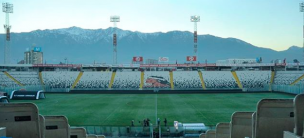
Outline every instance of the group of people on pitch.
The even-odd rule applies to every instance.
[[[143,120],[143,124],[141,124],[145,127],[150,125],[150,119],[148,118]],[[157,124],[159,127],[160,123],[160,118],[158,118],[157,120]],[[165,126],[167,126],[167,120],[165,117],[164,122]],[[134,126],[134,120],[131,121],[131,126]],[[140,120],[139,123],[141,123]]]

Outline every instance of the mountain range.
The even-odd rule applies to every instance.
[[[11,62],[16,63],[24,58],[24,52],[29,49],[35,44],[37,47],[41,47],[44,55],[44,61],[47,63],[54,63],[65,62],[64,58],[67,58],[68,62],[74,64],[79,63],[88,64],[96,62],[99,63],[107,63],[111,64],[113,60],[113,51],[112,40],[113,28],[101,29],[84,29],[77,27],[49,30],[36,30],[31,32],[15,33],[11,33]],[[118,63],[131,63],[133,56],[142,56],[146,59],[158,59],[158,57],[169,57],[171,63],[182,63],[186,62],[186,56],[190,56],[193,55],[193,33],[186,31],[172,31],[164,33],[161,32],[149,33],[134,32],[117,28],[116,30],[118,40],[117,45]],[[253,58],[262,57],[264,62],[269,62],[272,60],[279,59],[283,60],[285,58],[291,62],[295,59],[302,60],[302,48],[296,46],[292,46],[288,49],[283,51],[276,51],[271,49],[259,47],[235,38],[223,38],[211,35],[198,35],[198,61],[203,62],[214,63],[218,60],[232,58]],[[1,54],[4,48],[4,34],[1,34],[0,44]],[[2,55],[0,63],[3,63]]]

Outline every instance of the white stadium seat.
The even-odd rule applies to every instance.
[[[231,133],[230,137],[233,138],[238,138],[251,137],[252,135],[252,116],[253,112],[234,112],[231,118]]]
[[[230,123],[218,123],[216,126],[216,138],[229,138],[230,136]]]
[[[87,137],[86,130],[85,128],[79,127],[74,127],[70,128],[70,138],[86,138]]]
[[[293,99],[263,99],[258,103],[256,117],[256,125],[255,123],[256,130],[255,134],[256,138],[283,138],[283,131],[293,131],[295,125],[294,120],[294,118]]]
[[[45,138],[69,138],[70,136],[70,130],[68,122],[68,119],[64,116],[44,116],[45,118]]]
[[[206,133],[205,138],[216,138],[216,131],[214,130],[207,130]]]
[[[2,127],[6,127],[6,135],[7,137],[20,138],[40,138],[40,125],[39,118],[38,109],[36,105],[31,103],[8,103],[4,104],[0,104],[0,126]]]
[[[4,127],[0,127],[0,137],[6,137],[6,128]]]

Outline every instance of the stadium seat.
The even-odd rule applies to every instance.
[[[87,138],[99,138],[95,135],[89,134],[91,135],[87,135]]]
[[[68,119],[64,116],[44,116],[45,118],[45,138],[69,138],[70,134],[69,129]]]
[[[4,127],[0,127],[0,137],[6,137],[6,128]]]
[[[256,138],[283,138],[283,131],[288,131],[292,132],[294,127],[294,120],[293,99],[262,99],[258,104],[257,108],[256,119],[256,125],[255,123],[256,130],[255,134]]]
[[[97,138],[107,138],[103,135],[97,135]]]
[[[199,138],[206,138],[206,134],[204,133],[203,133],[199,135]]]
[[[252,138],[256,138],[255,135],[256,129],[255,124],[256,126],[255,122],[256,124],[256,113],[255,111],[252,115]]]
[[[286,131],[284,131],[284,138],[303,138],[303,137],[295,135],[294,133]]]
[[[8,96],[0,96],[0,103],[9,103],[9,101],[7,97]]]
[[[206,133],[205,137],[208,138],[216,138],[216,131],[214,130],[207,130]]]
[[[39,120],[38,109],[36,105],[32,103],[9,103],[4,104],[0,104],[0,126],[5,127],[6,127],[6,135],[7,137],[20,138],[40,138],[40,129]]]
[[[216,126],[216,138],[229,138],[230,136],[230,123],[218,123]]]
[[[299,94],[301,95],[297,95],[294,99],[294,106],[295,122],[295,134],[301,136],[303,135],[303,131],[304,127],[303,129],[304,113],[304,94]]]
[[[40,136],[41,134],[40,138],[45,138],[45,120],[44,116],[40,115],[39,114],[39,118],[40,130]]]
[[[70,138],[86,138],[87,134],[86,136],[86,129],[81,127],[72,127],[74,128],[70,128]]]
[[[304,94],[299,94],[301,95],[297,95],[294,99],[294,112],[295,116],[294,118],[295,124],[294,133],[293,133],[289,131],[284,131],[284,138],[301,138],[299,137],[303,136],[303,129],[304,113]]]
[[[255,112],[234,112],[231,118],[231,138],[238,138],[251,137],[252,135],[252,114]]]

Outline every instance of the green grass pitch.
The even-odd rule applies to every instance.
[[[215,125],[219,122],[230,122],[232,113],[236,111],[255,111],[258,101],[264,98],[294,98],[294,95],[275,93],[232,93],[222,94],[217,93],[213,94],[138,94],[140,95],[134,94],[46,94],[47,99],[29,101],[11,100],[11,102],[32,102],[38,105],[40,115],[66,115],[71,126],[131,126],[131,120],[135,120],[135,125],[140,126],[139,121],[149,118],[152,124],[155,124],[156,118],[160,118],[162,122],[165,117],[168,121],[168,125],[172,126],[174,121],[178,121],[184,123],[204,123],[207,125]]]

